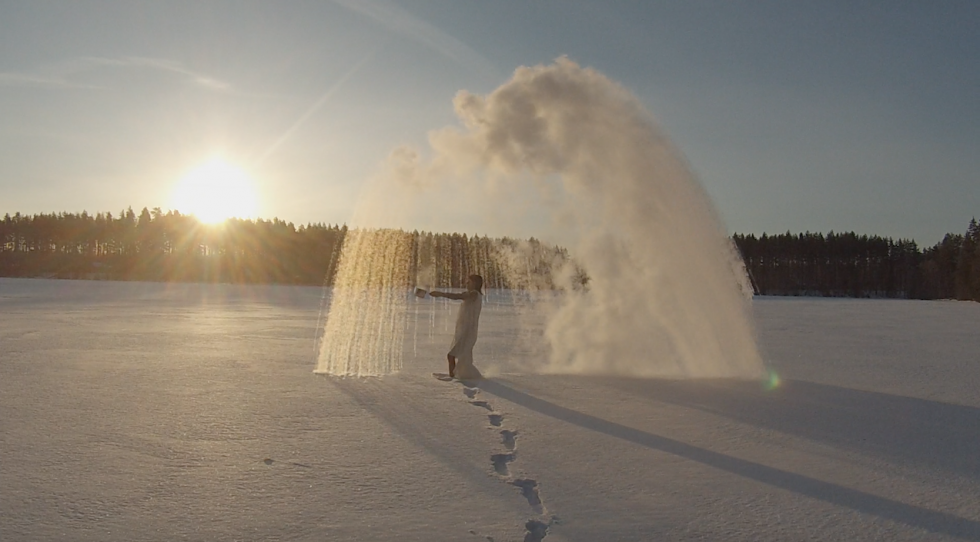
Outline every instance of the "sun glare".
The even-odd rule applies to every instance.
[[[205,223],[217,223],[233,217],[241,218],[254,217],[257,209],[257,196],[254,182],[243,169],[216,158],[192,170],[181,180],[176,188],[173,199],[174,208],[184,214],[192,214]]]

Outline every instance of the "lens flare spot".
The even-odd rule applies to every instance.
[[[771,369],[768,372],[768,378],[766,384],[766,388],[769,390],[773,390],[781,385],[781,380],[777,373]]]

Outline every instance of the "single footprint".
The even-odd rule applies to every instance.
[[[507,449],[513,451],[516,447],[516,440],[518,433],[516,430],[501,430],[500,433],[502,440],[502,442]]]
[[[543,522],[531,519],[525,524],[526,532],[524,539],[524,542],[541,542],[547,535],[549,526]]]
[[[492,412],[493,410],[492,406],[486,401],[478,400],[477,400],[470,401],[470,404],[487,409],[487,410]]]
[[[538,485],[536,481],[531,479],[519,479],[509,482],[513,485],[520,488],[523,496],[526,498],[529,504],[536,513],[540,514],[544,514],[544,508],[538,492]]]
[[[499,414],[488,414],[488,418],[491,425],[497,427],[501,426],[503,420],[503,416]]]
[[[512,453],[506,453],[502,454],[493,454],[491,457],[491,462],[493,463],[495,472],[499,475],[504,476],[508,476],[509,472],[507,464],[515,460],[515,455]]]

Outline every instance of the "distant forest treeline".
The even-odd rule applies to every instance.
[[[0,223],[0,276],[195,282],[270,283],[317,285],[334,283],[342,245],[349,232],[346,226],[317,224],[297,225],[280,220],[229,220],[218,227],[201,225],[193,216],[144,208],[138,215],[131,208],[119,213],[6,215]],[[965,234],[948,234],[936,245],[921,251],[914,241],[844,233],[733,235],[733,240],[743,257],[758,294],[771,295],[797,295],[980,300],[980,226],[972,219]],[[543,285],[539,278],[569,257],[564,248],[547,246],[533,239],[527,241],[427,232],[401,232],[411,249],[412,280],[419,281],[424,274],[427,287],[461,287],[470,272],[484,275],[488,287],[523,287]]]
[[[0,276],[25,277],[186,282],[265,283],[315,285],[334,284],[344,239],[348,237],[348,226],[312,224],[298,226],[284,221],[230,219],[217,226],[203,225],[193,216],[144,208],[138,215],[130,208],[113,217],[112,213],[6,215],[0,225]],[[542,281],[549,268],[568,257],[561,247],[549,247],[533,239],[522,241],[475,236],[396,231],[399,245],[408,248],[406,265],[411,267],[406,286],[462,287],[470,273],[483,274],[487,288],[547,287]]]
[[[733,239],[742,255],[757,292],[764,295],[806,295],[813,296],[980,300],[980,225],[972,219],[965,234],[947,234],[940,243],[921,251],[914,241],[844,233],[818,233],[767,235],[758,236],[734,234]]]

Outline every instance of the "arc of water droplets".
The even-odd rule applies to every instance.
[[[402,231],[379,229],[357,229],[349,231],[345,240],[315,372],[343,376],[379,376],[399,371],[402,365],[402,347],[406,326],[408,286],[410,279],[413,237]]]

